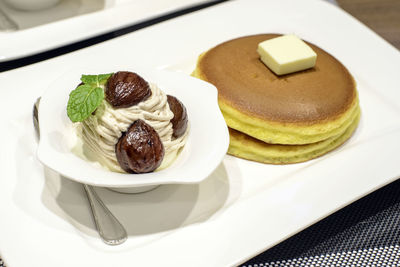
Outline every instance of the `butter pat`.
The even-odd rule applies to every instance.
[[[260,43],[259,42],[257,51],[259,54],[263,63],[277,75],[281,75],[299,71],[314,67],[317,56],[315,52],[303,41],[295,35],[286,35],[267,40]]]

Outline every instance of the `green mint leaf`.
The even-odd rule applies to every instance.
[[[82,83],[93,86],[97,85],[97,75],[82,75],[81,78]]]
[[[100,87],[106,84],[108,79],[113,73],[108,74],[90,75],[82,75],[81,80],[83,84],[79,86],[74,90],[70,93],[68,102],[67,107],[67,114],[72,122],[79,122],[83,121],[87,118],[94,112],[104,99],[104,90]]]
[[[104,98],[104,90],[99,87],[92,86],[89,84],[84,84],[79,86],[74,90],[70,93],[68,102],[67,107],[67,114],[69,118],[70,118],[72,122],[79,122],[84,120],[90,116],[92,112],[96,110],[96,108],[100,105]]]
[[[105,85],[108,79],[113,73],[108,74],[90,75],[82,75],[81,77],[81,81],[85,84],[86,84],[97,87],[101,85]]]
[[[113,73],[108,73],[110,74],[99,74],[98,77],[98,81],[100,85],[105,85],[110,77],[111,77]]]

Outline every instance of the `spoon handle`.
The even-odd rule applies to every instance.
[[[91,185],[83,184],[83,186],[87,194],[95,223],[96,227],[98,230],[100,236],[105,243],[109,245],[117,245],[123,243],[127,238],[127,234],[125,229],[112,213],[109,210],[101,200]]]
[[[126,241],[127,237],[127,233],[125,229],[122,225],[110,211],[102,201],[95,191],[92,186],[83,184],[90,206],[95,223],[97,229],[100,236],[105,243],[109,245],[117,245],[122,243]],[[33,108],[33,122],[36,133],[38,140],[40,139],[40,132],[38,112],[41,97],[39,97],[35,102]]]

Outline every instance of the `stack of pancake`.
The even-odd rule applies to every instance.
[[[355,81],[346,68],[332,56],[317,46],[307,43],[317,54],[316,65],[310,69],[280,76],[275,74],[260,60],[257,51],[257,43],[280,36],[275,34],[261,34],[242,37],[222,43],[200,55],[193,75],[216,86],[219,94],[219,105],[228,126],[230,134],[230,144],[228,153],[241,158],[267,163],[280,164],[302,162],[322,155],[344,143],[352,134],[358,125],[360,113]]]

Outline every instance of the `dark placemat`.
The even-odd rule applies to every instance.
[[[242,267],[281,266],[400,266],[400,180],[397,180],[344,208],[319,222],[241,265]]]

